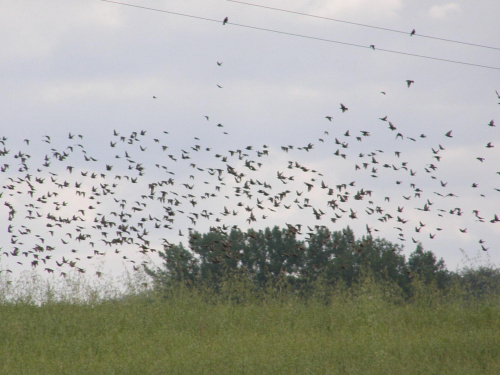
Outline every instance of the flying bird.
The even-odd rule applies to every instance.
[[[414,82],[413,80],[406,80],[406,81],[408,88],[412,85],[411,84],[415,83]]]
[[[343,113],[349,109],[344,105],[345,104],[340,103],[340,109],[341,109]]]
[[[453,137],[451,133],[452,133],[452,130],[448,131],[445,135],[447,137],[452,138]]]
[[[228,17],[225,17],[223,21],[223,25],[227,24],[228,22]]]
[[[410,34],[410,36],[411,36],[415,35],[416,31],[417,30],[413,29]]]

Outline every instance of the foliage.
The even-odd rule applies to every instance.
[[[320,279],[329,286],[342,285],[349,287],[358,282],[363,272],[369,271],[377,281],[391,282],[398,286],[404,296],[410,299],[414,290],[411,285],[415,277],[427,285],[434,284],[441,290],[450,287],[453,280],[462,280],[462,275],[449,272],[443,260],[439,259],[430,251],[425,251],[419,242],[407,260],[402,252],[403,248],[384,239],[367,236],[356,238],[352,230],[348,227],[340,231],[332,232],[324,227],[310,228],[304,236],[300,228],[288,224],[286,228],[275,227],[257,231],[249,229],[246,233],[234,227],[228,232],[213,230],[207,233],[189,232],[189,250],[184,248],[182,244],[166,247],[159,255],[164,261],[163,268],[148,271],[158,285],[166,285],[175,281],[185,281],[189,286],[202,282],[217,290],[220,283],[230,274],[244,275],[250,281],[254,288],[265,288],[280,280],[299,293],[307,295],[316,281]],[[476,281],[473,287],[479,287],[479,278]],[[467,274],[468,281],[473,279],[472,274]]]
[[[182,281],[171,281],[161,293],[146,292],[113,299],[75,303],[71,300],[55,301],[50,294],[46,303],[39,305],[32,303],[35,298],[0,304],[0,374],[170,374],[333,374],[337,373],[356,374],[500,374],[500,323],[499,298],[490,301],[476,300],[474,304],[464,303],[461,293],[444,295],[433,283],[427,284],[416,276],[412,282],[418,290],[418,297],[411,301],[402,301],[397,287],[366,270],[361,270],[359,279],[348,287],[339,281],[334,287],[327,284],[324,275],[316,279],[307,298],[303,298],[281,278],[257,290],[243,272],[229,275],[219,280],[217,292],[207,283],[199,282],[197,289]],[[86,286],[72,285],[71,290],[80,290]],[[143,280],[139,282],[132,290],[140,289]],[[81,281],[68,277],[68,283]]]

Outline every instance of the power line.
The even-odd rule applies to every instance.
[[[102,0],[100,1],[106,2],[113,3],[125,6],[133,7],[148,10],[154,11],[171,14],[186,17],[203,20],[216,22],[220,23],[222,21],[208,18],[181,13],[164,10],[153,8],[147,7],[131,4],[125,3],[109,0]]]
[[[447,59],[424,55],[386,49],[378,48],[346,42],[294,33],[271,29],[264,28],[248,25],[227,22],[228,25],[247,28],[262,31],[291,36],[314,40],[350,46],[359,48],[370,49],[383,52],[409,56],[457,64],[489,69],[500,70],[500,67],[496,67],[479,64],[471,63],[455,60]],[[202,20],[220,23],[223,21],[214,19],[187,14],[147,7],[109,0],[102,0],[100,1],[126,6],[148,10],[186,17]]]
[[[406,35],[411,34],[407,31],[404,31],[370,25],[337,19],[321,16],[278,8],[266,6],[258,4],[251,3],[235,0],[227,0],[227,1],[240,4],[272,10],[305,16],[315,18],[327,20],[336,22],[343,23],[375,29],[397,33],[405,34]],[[460,44],[489,49],[500,50],[500,48],[484,45],[479,44],[460,41],[416,33],[411,36],[426,38],[443,41],[447,42]]]
[[[464,65],[472,66],[491,69],[500,70],[500,67],[495,67],[484,65],[471,63],[455,60],[447,59],[424,55],[393,50],[379,48],[375,48],[375,46],[367,46],[346,42],[337,41],[329,39],[322,38],[287,32],[245,25],[231,23],[231,25],[249,28],[264,31],[281,34],[315,40],[332,43],[340,44],[355,47],[367,49],[372,49],[379,51],[409,56],[433,60]]]

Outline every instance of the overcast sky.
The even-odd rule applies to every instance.
[[[250,177],[270,183],[274,194],[289,188],[291,200],[298,191],[309,197],[311,204],[327,213],[317,221],[311,207],[272,210],[255,208],[256,191],[252,199],[235,196],[234,179],[229,175],[218,197],[207,206],[217,218],[225,206],[232,210],[241,201],[254,208],[258,220],[251,223],[254,228],[290,224],[326,225],[334,231],[350,225],[358,236],[366,235],[366,225],[380,232],[373,233],[404,246],[406,255],[415,249],[414,239],[443,259],[451,270],[464,263],[464,257],[482,256],[497,265],[500,261],[500,222],[490,223],[500,212],[500,96],[500,47],[499,2],[491,0],[465,1],[339,0],[289,1],[250,1],[255,4],[318,16],[311,17],[221,0],[128,0],[124,3],[176,13],[168,13],[100,1],[3,1],[0,16],[0,90],[1,136],[7,137],[6,148],[11,150],[9,164],[19,150],[31,154],[31,175],[48,177],[51,171],[63,182],[86,170],[103,171],[106,165],[117,165],[107,176],[109,184],[119,169],[114,155],[128,148],[111,148],[109,142],[145,129],[141,145],[148,148],[135,154],[148,170],[133,190],[122,188],[123,199],[147,192],[149,183],[158,180],[159,166],[169,164],[177,185],[169,188],[180,195],[189,193],[181,183],[197,185],[193,193],[198,201],[205,191],[215,192],[205,168],[223,166],[216,154],[229,155],[229,164]],[[334,212],[326,203],[330,198],[320,186],[322,181],[338,193],[337,185],[354,182],[342,219],[331,222]],[[50,168],[41,168],[44,156],[78,143],[97,161],[90,166],[81,155],[64,162],[54,161]],[[3,190],[2,202],[12,202],[21,212],[29,198]],[[239,218],[224,218],[220,224],[247,226],[248,213],[240,206]],[[79,207],[75,189],[62,190],[58,199]],[[27,174],[12,166],[2,176],[3,184]],[[36,233],[49,236],[43,222],[17,221],[17,227],[34,225]],[[188,227],[188,211],[203,211],[203,205],[193,207],[186,198],[182,209]],[[244,159],[263,164],[257,172],[244,168]],[[353,197],[361,189],[372,191],[372,196],[356,202]],[[287,169],[290,160],[317,172]],[[296,178],[285,185],[277,177],[277,170]],[[216,222],[200,220],[195,229],[205,231]],[[184,239],[165,233],[153,235],[176,243]],[[240,149],[249,156],[231,159],[228,152]],[[162,212],[161,202],[150,202],[146,210]],[[2,243],[3,250],[13,251],[8,233]],[[1,224],[7,229],[8,207],[4,207]],[[102,202],[103,213],[113,210],[112,203]],[[383,214],[368,214],[366,209],[384,208]],[[259,159],[256,152],[267,149],[269,154]],[[388,212],[393,218],[385,222],[378,220]],[[365,27],[326,18],[379,27]],[[305,37],[276,33],[271,30],[301,35]],[[181,159],[184,149],[191,160]],[[358,219],[349,218],[351,207]],[[310,193],[305,182],[315,184]],[[67,134],[83,135],[69,140]],[[341,102],[349,109],[342,113]],[[70,175],[67,165],[76,168]],[[169,154],[179,159],[174,164]],[[431,57],[424,58],[394,52]],[[161,144],[170,147],[164,153]],[[83,225],[92,226],[90,218]]]

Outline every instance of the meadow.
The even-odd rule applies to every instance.
[[[364,374],[500,374],[500,300],[497,294],[479,299],[473,298],[460,288],[443,292],[415,280],[413,298],[405,301],[394,286],[380,283],[368,275],[353,287],[327,288],[319,282],[310,295],[301,296],[283,286],[275,285],[266,291],[254,292],[245,280],[235,279],[223,283],[217,292],[209,288],[177,284],[154,290],[140,277],[131,277],[126,291],[116,291],[111,284],[97,287],[83,282],[81,278],[69,276],[64,282],[65,295],[55,292],[49,285],[34,278],[19,284],[2,282],[0,292],[0,374]],[[14,288],[24,288],[15,298]],[[7,288],[11,297],[7,300]]]

